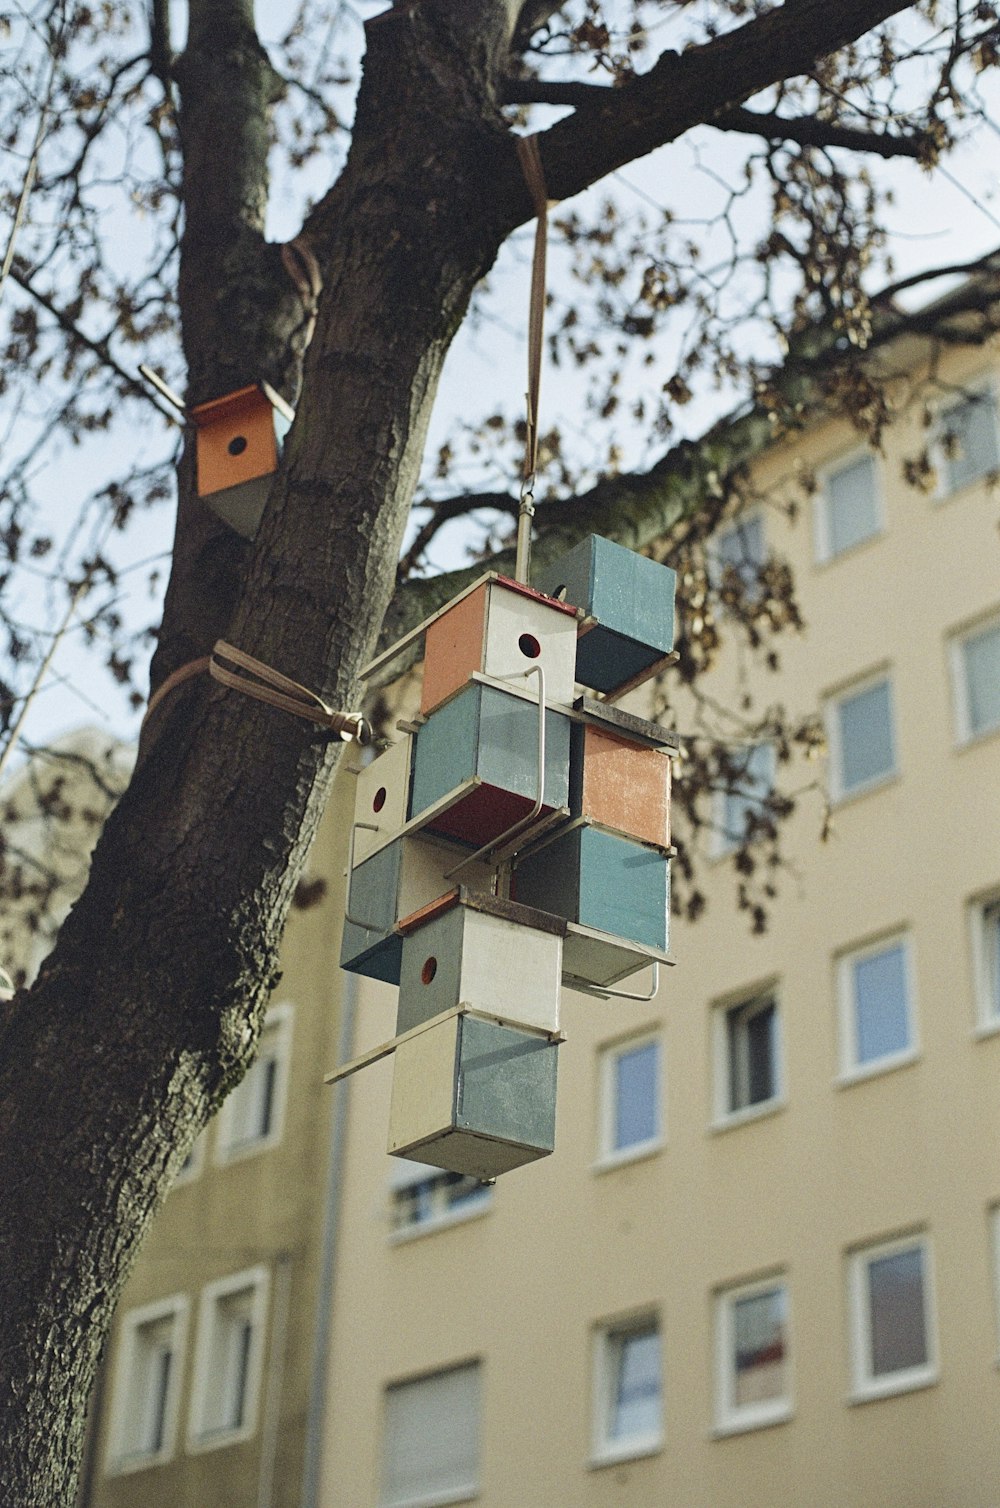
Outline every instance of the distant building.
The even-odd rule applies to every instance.
[[[396,991],[337,971],[351,777],[341,779],[313,857],[314,906],[293,914],[260,1059],[208,1131],[155,1226],[124,1297],[109,1351],[81,1499],[86,1508],[414,1508],[475,1501],[487,1508],[799,1508],[989,1508],[998,1501],[1000,1378],[1000,545],[992,477],[1000,466],[996,357],[971,349],[951,354],[934,395],[937,487],[924,494],[903,482],[902,463],[925,442],[918,410],[904,410],[876,455],[842,422],[825,422],[759,458],[758,482],[778,499],[797,465],[815,469],[819,488],[794,523],[777,507],[742,517],[718,543],[719,557],[736,565],[772,551],[792,563],[807,632],[782,637],[780,684],[724,652],[709,687],[725,703],[743,688],[823,713],[828,756],[779,763],[770,744],[747,750],[743,789],[719,798],[716,837],[705,867],[706,916],[673,936],[676,963],[649,1004],[565,997],[556,1153],[489,1186],[385,1156],[391,1065],[383,1061],[331,1092],[322,1073],[393,1035]],[[767,930],[756,936],[735,908],[732,858],[747,816],[770,786],[797,796]],[[677,702],[678,731],[692,732],[692,708]],[[833,834],[818,840],[829,797]]]

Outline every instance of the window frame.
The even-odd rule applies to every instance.
[[[988,1240],[995,1334],[995,1355],[994,1364],[1000,1371],[1000,1202],[993,1202],[987,1206]]]
[[[917,1390],[936,1384],[940,1378],[936,1326],[936,1306],[931,1242],[926,1231],[918,1230],[854,1247],[847,1254],[847,1275],[850,1349],[851,1403],[862,1403]],[[871,1314],[867,1273],[871,1262],[914,1250],[921,1250],[921,1297],[927,1358],[923,1363],[878,1376],[873,1372]]]
[[[209,1138],[209,1127],[205,1125],[196,1137],[191,1149],[188,1160],[178,1171],[171,1186],[171,1191],[176,1188],[185,1186],[199,1178],[204,1168],[206,1160],[206,1151]]]
[[[482,1360],[477,1356],[409,1377],[396,1379],[383,1384],[381,1398],[381,1426],[377,1500],[379,1508],[442,1508],[446,1505],[472,1501],[480,1495],[482,1471],[483,1411],[482,1405],[484,1370]],[[476,1435],[474,1453],[474,1479],[469,1485],[432,1492],[410,1493],[404,1497],[387,1495],[388,1487],[386,1480],[388,1460],[390,1427],[390,1395],[407,1388],[415,1388],[464,1371],[475,1375],[475,1395],[472,1411],[475,1415]]]
[[[884,665],[842,686],[826,695],[823,700],[824,718],[829,755],[828,764],[828,778],[829,800],[836,805],[845,804],[884,787],[900,775],[898,737],[892,671],[888,665]],[[871,777],[848,787],[843,784],[843,759],[844,747],[841,732],[839,711],[843,704],[884,683],[888,690],[889,730],[892,759],[888,768]]]
[[[781,1004],[776,980],[761,986],[715,1002],[712,1007],[713,1067],[714,1086],[712,1099],[713,1109],[712,1130],[723,1130],[765,1117],[786,1106],[785,1070]],[[765,1099],[732,1108],[732,1063],[730,1022],[735,1013],[746,1013],[748,1020],[768,1006],[773,1005],[775,1022],[772,1070],[773,1092]]]
[[[215,1139],[214,1160],[217,1166],[224,1167],[271,1150],[282,1140],[290,1074],[294,1010],[292,1003],[285,1001],[268,1006],[257,1054],[243,1079],[226,1098],[219,1112]],[[270,1059],[276,1064],[271,1095],[270,1123],[266,1133],[247,1139],[235,1140],[241,1093],[265,1059],[269,1037],[274,1044]]]
[[[759,836],[746,836],[746,807],[754,802],[759,806],[770,796],[774,795],[777,772],[777,753],[773,741],[765,739],[747,746],[747,775],[751,774],[751,766],[754,756],[760,751],[767,751],[769,769],[766,787],[759,796],[753,791],[717,790],[713,793],[714,808],[713,813],[712,858],[722,859],[738,851],[747,843],[759,842]],[[743,833],[736,835],[730,831],[728,820],[728,806],[731,801],[742,801]]]
[[[937,477],[936,501],[943,502],[960,493],[983,482],[985,478],[1000,471],[1000,417],[996,382],[989,373],[980,373],[963,385],[960,394],[943,400],[937,405],[934,421],[934,433],[932,445],[934,466]],[[977,474],[966,481],[953,483],[949,474],[951,458],[946,453],[944,442],[949,416],[962,407],[983,397],[989,398],[989,410],[992,416],[994,440],[998,456],[998,466]]]
[[[813,516],[813,539],[815,563],[821,566],[828,565],[854,553],[873,541],[883,537],[886,531],[885,506],[880,474],[875,453],[867,447],[861,446],[840,454],[820,468],[817,475],[818,490],[814,497]],[[833,550],[831,521],[832,501],[829,492],[830,482],[837,476],[867,457],[871,466],[875,523],[873,531],[839,550]]]
[[[916,1061],[920,1055],[915,971],[910,930],[904,927],[896,929],[841,951],[835,958],[838,1013],[839,1061],[838,1084],[847,1085],[874,1077]],[[889,951],[901,945],[905,988],[905,1003],[908,1041],[906,1047],[863,1062],[858,1061],[857,1005],[853,974],[853,964]]]
[[[596,1171],[604,1171],[651,1156],[661,1150],[666,1139],[665,1078],[662,1026],[654,1026],[643,1031],[618,1038],[599,1047],[598,1087],[598,1148],[593,1166]],[[654,1110],[655,1114],[655,1128],[652,1136],[617,1147],[614,1141],[618,1102],[615,1066],[624,1055],[651,1045],[656,1050]]]
[[[956,747],[962,749],[1000,733],[1000,719],[979,729],[972,729],[970,711],[969,682],[964,651],[969,641],[989,632],[1000,633],[1000,612],[994,609],[953,632],[949,638],[948,650],[952,684]]]
[[[740,566],[736,561],[722,559],[722,542],[730,536],[735,535],[742,529],[752,529],[759,526],[761,536],[762,552],[760,560],[755,569],[759,570],[768,560],[772,552],[769,547],[764,511],[761,507],[754,507],[742,512],[725,523],[710,542],[707,554],[707,573],[710,586],[717,592],[720,588],[724,571],[727,565],[733,565],[747,585]],[[720,602],[720,612],[729,611]]]
[[[442,1168],[409,1160],[392,1159],[398,1165],[391,1168],[388,1179],[389,1195],[390,1240],[393,1244],[407,1241],[476,1219],[488,1213],[493,1205],[494,1187],[487,1183],[480,1183],[481,1194],[474,1200],[452,1204],[446,1199],[449,1183],[455,1176]],[[395,1224],[397,1196],[424,1182],[437,1185],[431,1192],[432,1210],[426,1217]]]
[[[713,1433],[718,1436],[732,1435],[784,1423],[794,1416],[794,1391],[791,1293],[786,1270],[776,1269],[757,1278],[717,1288],[714,1297],[714,1397],[715,1411]],[[740,1301],[751,1299],[781,1289],[785,1300],[784,1339],[784,1387],[781,1396],[743,1405],[735,1404],[735,1310]]]
[[[197,1336],[188,1420],[187,1449],[193,1453],[203,1453],[251,1438],[256,1431],[263,1382],[265,1355],[268,1345],[266,1329],[270,1292],[270,1273],[267,1267],[259,1265],[217,1279],[202,1288],[199,1300]],[[251,1291],[250,1309],[251,1331],[244,1378],[242,1419],[238,1425],[218,1428],[209,1427],[206,1420],[218,1313],[221,1303],[245,1291]]]
[[[599,1467],[650,1456],[662,1450],[665,1439],[664,1412],[665,1408],[664,1363],[662,1324],[657,1310],[644,1309],[638,1312],[599,1322],[594,1328],[592,1350],[592,1371],[591,1466]],[[659,1383],[658,1425],[654,1428],[621,1438],[613,1437],[609,1428],[612,1410],[616,1406],[617,1384],[623,1347],[629,1340],[655,1333],[658,1341]]]
[[[988,917],[991,912],[996,914],[998,931],[1000,931],[1000,888],[995,888],[971,899],[968,904],[968,914],[975,1013],[975,1029],[978,1036],[990,1036],[1000,1032],[1000,953],[992,960],[987,956],[989,949]]]
[[[168,1463],[176,1453],[183,1371],[186,1355],[189,1324],[190,1304],[187,1294],[177,1293],[127,1311],[123,1316],[118,1335],[115,1363],[115,1377],[104,1469],[108,1475],[123,1475]],[[139,1332],[145,1327],[158,1324],[166,1319],[171,1322],[170,1350],[172,1359],[162,1417],[162,1442],[157,1450],[130,1448],[128,1444],[128,1423],[129,1405],[135,1398],[138,1381],[136,1370]]]

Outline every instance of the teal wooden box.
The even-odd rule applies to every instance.
[[[663,852],[590,825],[578,825],[554,838],[518,864],[513,878],[513,895],[519,903],[549,911],[570,921],[648,948],[656,955],[667,952],[669,937],[669,860]]]
[[[491,1178],[554,1151],[558,1044],[542,1034],[512,1028],[456,1011],[400,1042],[395,1052],[388,1146],[389,1153],[480,1178]]]
[[[596,623],[581,630],[577,646],[576,677],[579,683],[602,692],[611,692],[631,681],[669,654],[673,647],[676,574],[672,569],[598,535],[590,535],[543,572],[537,586],[548,595],[563,596],[567,602],[583,610]]]
[[[429,829],[477,847],[496,839],[530,812],[537,793],[538,702],[476,681],[433,713],[417,733],[411,787],[410,819],[442,802],[444,807],[429,822]],[[568,805],[570,725],[568,717],[550,708],[545,711],[545,773],[543,813]]]

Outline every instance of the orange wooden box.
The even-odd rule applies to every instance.
[[[239,532],[252,537],[267,493],[263,485],[252,486],[277,471],[281,444],[294,416],[293,411],[267,383],[259,383],[191,408],[190,417],[196,428],[197,487],[199,496],[211,500],[211,505]]]
[[[573,727],[571,762],[571,808],[574,815],[586,817],[601,826],[663,849],[670,848],[670,798],[671,760],[664,752],[616,736],[599,727],[578,724]]]

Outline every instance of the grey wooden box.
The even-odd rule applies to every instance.
[[[388,1152],[475,1177],[489,1179],[554,1151],[558,1044],[547,1035],[509,1027],[458,1010],[401,1041],[395,1051],[389,1131]]]

